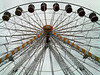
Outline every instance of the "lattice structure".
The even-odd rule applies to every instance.
[[[100,50],[100,18],[100,14],[88,8],[78,5],[70,3],[53,1],[46,1],[44,2],[41,1],[37,2],[33,2],[24,4],[10,8],[0,13],[0,64],[0,75],[98,75],[100,72],[100,56],[99,58]]]

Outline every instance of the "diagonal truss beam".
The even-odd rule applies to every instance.
[[[62,57],[55,51],[57,50],[53,50],[55,49],[50,45],[49,44],[49,48],[57,61],[65,75],[70,75],[68,74],[73,75],[75,75],[68,66],[64,61]]]
[[[30,74],[28,75],[33,75],[39,63],[43,57],[44,54],[46,50],[46,49],[45,45],[42,50],[41,50],[37,56],[31,64],[25,71],[24,75]]]
[[[36,41],[33,45],[32,43],[31,47],[28,49],[28,51],[24,53],[21,57],[21,59],[13,68],[9,73],[8,75],[14,75],[23,64],[24,63],[34,55],[37,50],[36,51],[36,46],[38,46],[38,49],[43,41],[43,39],[41,40]],[[39,41],[39,43],[37,42]],[[33,51],[34,51],[34,52],[33,53]]]
[[[66,54],[73,62],[80,70],[84,75],[93,75],[88,69],[77,60],[77,58],[72,55],[61,43],[56,40],[57,44],[61,47],[58,47],[62,49],[60,50],[63,50]]]
[[[61,36],[61,35],[54,33],[56,32],[51,32],[51,35],[55,37],[64,43],[67,44],[72,47],[78,52],[84,55],[86,55],[91,58],[88,58],[93,61],[91,62],[97,63],[95,64],[100,65],[100,57],[98,57],[95,55],[87,51],[83,48],[80,47],[76,44],[75,44],[66,38]]]
[[[3,62],[8,59],[12,56],[20,51],[21,51],[31,44],[31,43],[35,42],[33,41],[38,39],[36,38],[41,38],[39,37],[43,36],[44,32],[39,34],[38,35],[33,37],[33,39],[31,39],[20,46],[12,50],[8,53],[0,57],[0,66],[2,63]]]

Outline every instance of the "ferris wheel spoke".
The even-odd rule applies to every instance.
[[[87,46],[95,48],[100,49],[100,47],[98,46],[90,45],[83,42],[82,42],[75,40],[71,39],[67,37],[67,39],[77,43],[78,44],[82,44],[82,46]],[[90,36],[89,38],[91,39]],[[98,39],[100,39],[99,37]],[[95,37],[94,36],[94,38],[95,38]],[[96,37],[96,39],[97,39],[97,38]]]
[[[25,63],[28,57],[29,56],[25,54],[21,57],[20,55],[21,60],[19,60],[17,64],[16,63],[12,70],[7,74],[9,75],[14,75],[17,71],[22,65],[24,63]]]
[[[73,14],[70,14],[70,15],[65,18],[66,19],[62,19],[60,23],[53,28],[55,28],[59,27],[63,22],[70,18]],[[62,12],[55,22],[54,24],[55,26],[55,24],[60,18],[64,12]],[[63,17],[64,18],[66,15],[66,11]]]
[[[1,36],[0,37],[10,37],[19,36],[23,36],[34,35],[39,35],[37,34],[17,34],[15,35],[7,35],[3,36],[5,35]]]
[[[2,28],[0,28],[1,29],[14,31],[19,33],[23,31],[24,32],[29,32],[33,33],[37,31],[29,30],[22,29],[24,30],[20,29],[16,29],[4,27],[2,25]],[[34,28],[34,30],[35,30],[35,29]]]
[[[74,22],[79,20],[80,18],[77,19],[73,18],[75,19],[65,24],[66,25],[68,25]],[[56,26],[55,30],[63,27],[64,26],[60,26],[60,27],[57,28]]]
[[[86,7],[71,3],[66,2],[54,1],[40,1],[38,2],[32,2],[23,4],[7,9],[0,13],[1,18],[0,19],[0,46],[1,50],[0,57],[0,75],[35,75],[33,74],[38,75],[49,74],[54,75],[58,74],[67,75],[74,75],[78,74],[81,75],[92,75],[99,74],[100,72],[99,68],[100,64],[99,50],[100,48],[99,44],[100,38],[100,33],[99,35],[100,29],[100,14]]]
[[[41,39],[43,40],[39,40],[33,44],[36,44],[32,46],[35,46],[33,47],[32,47],[31,51],[27,52],[32,54],[30,55],[31,54],[27,54],[29,55],[29,59],[28,60],[18,75],[22,74],[20,73],[23,72],[23,71],[27,65],[30,61],[31,59],[34,55],[35,54],[38,52],[41,47],[42,41],[43,43],[44,38]],[[34,48],[34,52],[32,52],[33,50]],[[37,42],[41,41],[40,42],[40,43]],[[36,46],[37,44],[37,48]],[[35,49],[35,47],[36,47],[36,48]]]
[[[55,16],[55,12],[53,10],[52,16],[50,21],[50,25],[53,26],[54,16]]]
[[[36,52],[32,50],[35,50],[35,48],[34,48],[36,46],[36,44],[39,44],[37,43],[38,41],[37,41],[36,44],[34,43],[30,46],[30,48],[28,49],[28,51],[23,54],[23,56],[20,61],[15,65],[15,67],[13,67],[13,69],[11,71],[8,75],[12,75],[12,74],[15,74],[16,72],[20,68],[20,66],[22,66],[24,62],[25,63],[29,59],[29,57],[32,53]],[[21,57],[22,55],[20,56]],[[40,44],[40,43],[39,43]]]
[[[44,15],[45,21],[45,25],[47,25],[47,23],[46,14],[44,10]]]
[[[41,65],[38,71],[37,70],[37,75],[41,75],[42,70],[44,63],[43,65],[44,61],[46,52],[45,52],[41,61]]]
[[[35,11],[35,13],[39,19],[42,24],[43,27],[44,25],[38,13]]]
[[[22,21],[23,21],[28,24],[32,26],[33,27],[40,29],[42,28],[40,28],[35,25],[34,25],[28,21],[25,20],[17,16],[16,17]],[[31,18],[37,25],[39,25],[35,20]],[[16,23],[13,19],[12,21]],[[27,15],[29,16],[28,13]],[[9,21],[8,20],[8,22],[9,22]]]
[[[54,75],[53,63],[51,54],[51,50],[49,48],[49,50],[50,62],[52,75]]]
[[[22,24],[20,24],[16,22],[15,21],[13,22],[13,21],[11,22],[10,20],[9,23],[14,24],[16,23],[16,25],[21,26],[22,28],[28,28],[27,30],[31,29],[31,30],[36,30],[37,32],[41,30],[34,29],[34,28]],[[15,22],[15,23],[14,22]]]
[[[58,51],[58,52],[62,57],[63,58],[71,65],[69,68],[73,67],[80,75],[82,75],[82,73],[77,69],[79,68],[75,68],[75,67],[76,66],[71,63],[70,62],[67,58],[66,60],[66,57]],[[59,43],[56,39],[52,37],[53,42],[54,40],[59,46]],[[58,48],[62,50],[64,48],[61,49],[62,48],[57,46],[57,48]],[[74,72],[73,70],[72,72]],[[56,47],[56,46],[55,45],[55,47]]]
[[[60,23],[55,26],[57,27],[54,27],[54,30],[60,28],[60,25],[72,16],[73,14],[72,14],[66,18],[60,22]],[[80,19],[81,18],[76,19],[78,16],[74,13],[74,18],[69,22],[65,24],[69,24],[76,21]]]
[[[39,65],[37,72],[37,75],[41,75],[42,70],[45,57],[46,52],[45,52],[42,59],[40,64]]]
[[[36,21],[29,15],[26,13],[28,16],[40,27],[38,27],[35,25],[33,26],[39,29],[42,29],[41,25]]]
[[[41,28],[42,28],[43,26],[43,22],[42,21],[36,12],[34,13],[33,14],[37,22],[37,24],[38,22]]]
[[[59,19],[63,13],[62,11],[61,13],[57,19],[55,21],[52,26],[54,27],[56,24],[56,23]]]
[[[33,39],[30,39],[30,41],[28,41],[20,46],[11,51],[11,53],[7,54],[1,58],[0,59],[0,65],[2,65],[2,62],[9,58],[11,56],[15,54],[19,55],[17,54],[20,53],[22,50],[23,52],[23,48],[24,49],[28,46],[33,42],[34,42]],[[34,40],[37,40],[37,37],[35,35]],[[41,38],[40,36],[39,38]]]
[[[78,34],[89,31],[89,32],[96,31],[100,31],[100,28],[99,30],[100,27],[94,27],[96,28],[91,29],[79,30],[74,30],[70,31],[70,30],[59,32],[60,31],[56,31],[61,34],[61,33],[65,34],[68,33],[72,33],[70,32],[74,33],[73,32],[76,34]]]
[[[39,63],[43,57],[43,56],[46,50],[45,47],[45,45],[42,50],[41,50],[37,56],[30,65],[25,71],[24,75],[30,74],[34,74],[35,71]]]
[[[28,47],[26,47],[28,48],[24,50],[26,51],[23,51],[22,53],[22,51],[18,53],[16,54],[18,55],[15,54],[13,55],[14,61],[15,62],[16,59],[20,58],[20,57],[23,53],[23,52],[26,52],[28,50],[29,51],[28,49],[31,47],[32,49],[32,45],[35,45],[33,44],[31,45]],[[13,62],[13,61],[10,62],[10,61],[7,62],[9,62],[11,63],[9,64],[10,66]],[[4,67],[3,70],[8,66],[8,65]],[[15,56],[19,55],[18,57]],[[16,66],[14,69],[15,71]],[[5,65],[7,63],[6,61]],[[11,50],[10,52],[12,52]]]
[[[62,57],[61,58],[61,54],[60,56],[56,51],[57,50],[58,52],[57,48],[55,51],[53,47],[49,46],[49,47],[51,50],[51,51],[55,58],[62,70],[65,75],[71,74],[69,75],[75,75],[72,71],[64,61]],[[58,57],[59,57],[59,58],[58,59]]]
[[[76,26],[76,27],[80,26],[84,26],[84,25],[89,23],[87,22],[91,20],[89,20],[85,21],[86,18],[85,17],[83,23],[81,23],[77,25],[78,20],[77,22],[76,20],[76,24],[75,22],[74,26],[70,26],[72,27]],[[65,24],[61,26],[62,30],[66,29],[66,24]],[[69,29],[68,25],[69,25],[71,24],[67,24],[67,28]],[[61,30],[60,27],[56,30]],[[72,23],[73,23],[73,22],[72,21]],[[73,28],[73,29],[74,29],[75,28]]]
[[[80,26],[86,25],[85,26],[91,23],[89,20],[87,21],[85,21],[84,25],[83,23],[81,24],[76,25],[68,27],[64,27],[67,25],[68,25],[70,24],[66,24],[61,27],[63,29],[58,28],[60,29],[54,30],[56,31],[60,31],[69,29],[73,28],[74,29]]]
[[[95,46],[91,45],[78,41],[71,39],[67,38],[72,41],[83,45],[83,46],[87,46],[95,48],[100,49],[100,47],[99,46]]]
[[[57,25],[56,28],[53,29],[57,30],[64,27],[65,26],[70,24],[74,22],[77,22],[78,21],[82,19],[82,18],[77,16],[75,12],[74,13],[74,17],[70,20],[72,21],[67,21],[69,22],[63,25],[58,27]],[[91,20],[86,20],[88,21],[84,22],[85,20],[85,18],[82,25],[84,25],[84,23],[88,22],[89,21]],[[70,14],[69,19],[71,16]],[[88,15],[87,13],[86,15]],[[66,17],[65,19],[67,19]],[[63,21],[62,20],[62,22],[63,22]],[[90,23],[91,23],[91,22],[90,21]],[[76,24],[77,24],[78,23],[76,23]]]
[[[4,45],[8,45],[12,43],[21,42],[23,40],[29,39],[34,37],[32,35],[31,37],[25,38],[24,38],[17,40],[11,41],[7,43],[0,44],[0,46]]]
[[[91,75],[89,74],[93,75],[89,70],[78,61],[76,57],[75,57],[62,45],[58,42],[58,43],[60,47],[66,54],[73,62],[80,70],[83,74],[87,75]]]
[[[10,63],[6,65],[6,66],[1,69],[0,68],[0,72],[4,71],[9,65],[13,63],[14,62],[10,62]]]
[[[55,58],[57,60],[57,59],[59,57],[60,59],[58,59],[59,61],[57,61],[63,72],[64,72],[65,75],[67,74],[70,74],[70,75],[75,75],[74,72],[70,69],[70,67],[65,63],[65,61],[63,60],[63,57],[61,56],[61,54],[56,46],[56,44],[54,43],[54,40],[51,39],[52,43],[54,44],[52,45],[51,50],[52,50],[52,53],[54,53],[53,51],[55,51],[56,52],[55,55],[53,54]],[[60,61],[61,63],[58,62]],[[54,45],[54,47],[53,46]],[[56,48],[54,49],[54,48]],[[58,54],[57,53],[58,53]],[[56,55],[57,54],[57,55]],[[63,65],[62,65],[63,64]]]
[[[88,63],[78,58],[77,57],[78,60],[87,65],[99,72],[100,72],[100,70],[99,70],[92,65],[91,65]]]
[[[21,49],[20,51],[16,52],[12,55],[12,52],[14,52],[14,50],[10,51],[10,53],[7,53],[6,55],[9,55],[9,58],[8,58],[9,61],[6,62],[4,62],[4,64],[3,65],[11,61],[14,61],[14,58],[17,56],[17,57],[20,57],[23,53],[26,52],[28,49],[33,46],[30,44],[30,45],[28,45],[28,46]],[[2,66],[2,64],[0,64],[0,66]],[[4,61],[6,61],[6,59]],[[11,54],[10,53],[11,53]],[[6,58],[7,58],[7,57]]]
[[[97,36],[95,37],[93,36],[89,37],[85,36],[75,35],[64,34],[60,34],[60,35],[68,37],[74,37],[76,41],[76,39],[77,37],[78,39],[77,40],[81,40],[90,39],[100,39],[99,35],[97,38]]]
[[[75,51],[79,52],[81,54],[82,53],[83,55],[88,55],[89,58],[89,60],[92,59],[92,62],[94,62],[95,64],[99,65],[100,63],[99,60],[100,58],[96,56],[94,54],[91,54],[91,53],[80,47],[77,44],[75,44],[69,40],[68,38],[64,38],[64,39],[62,39],[63,37],[59,35],[54,33],[55,38],[56,38],[60,40],[64,43],[69,45],[69,46],[71,46],[72,48],[74,48]],[[58,36],[56,37],[56,36]],[[59,36],[60,36],[60,37]],[[57,37],[58,37],[58,38]],[[91,56],[90,55],[91,55]]]

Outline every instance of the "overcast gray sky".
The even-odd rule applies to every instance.
[[[100,13],[100,0],[63,0],[64,1],[62,2],[67,2],[76,4],[86,7],[95,11],[99,13]],[[0,0],[0,12],[1,12],[9,8],[22,4],[36,1],[44,1],[42,0]],[[48,1],[55,1],[53,0],[45,0]],[[54,0],[57,1],[62,1],[62,0]]]
[[[63,0],[63,1],[65,1],[65,2],[71,2],[71,3],[75,3],[75,4],[82,5],[82,6],[88,7],[88,8],[93,9],[94,11],[100,12],[100,8],[99,7],[100,7],[100,0]],[[14,6],[19,5],[24,3],[33,2],[33,1],[43,1],[43,0],[0,0],[0,11],[3,11],[4,10]],[[47,1],[62,1],[62,0],[47,0]],[[45,0],[44,0],[45,1]]]

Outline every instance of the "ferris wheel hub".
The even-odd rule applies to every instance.
[[[53,29],[54,28],[50,25],[45,25],[43,28],[44,31],[47,32],[51,32]]]

